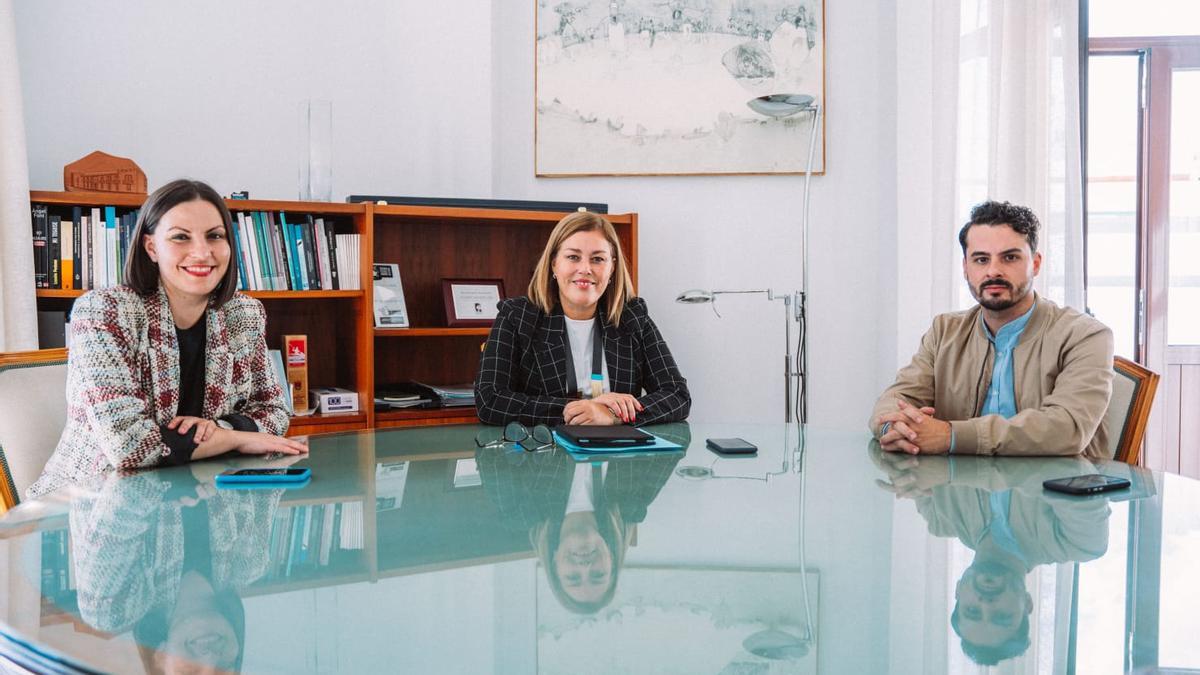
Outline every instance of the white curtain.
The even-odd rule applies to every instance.
[[[15,19],[11,0],[0,0],[0,352],[38,349],[29,194],[28,168],[22,104],[22,96],[17,58]]]
[[[986,199],[1006,200],[1033,208],[1043,225],[1039,247],[1045,257],[1036,289],[1057,302],[1084,309],[1080,118],[1078,0],[901,0],[897,6],[897,86],[898,189],[897,280],[913,293],[899,299],[897,321],[899,329],[898,355],[906,362],[931,314],[969,306],[973,303],[962,279],[957,233],[973,205]]]

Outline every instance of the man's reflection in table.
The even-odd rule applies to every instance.
[[[143,665],[149,673],[240,671],[244,651],[245,611],[238,590],[260,578],[268,571],[270,530],[282,490],[216,490],[211,477],[224,466],[214,463],[195,463],[189,472],[144,472],[128,476],[110,475],[97,491],[73,501],[69,516],[81,619],[97,629],[116,634],[132,629]]]
[[[590,615],[608,605],[614,596],[626,552],[638,524],[645,520],[648,508],[684,454],[680,452],[658,453],[629,456],[596,456],[593,462],[577,461],[561,449],[532,453],[510,446],[479,449],[476,458],[484,488],[497,507],[507,528],[527,533],[555,596],[567,610]],[[652,432],[687,448],[690,443],[690,430],[685,423],[656,426]]]
[[[1042,482],[1046,478],[1096,473],[1096,466],[1081,458],[1043,458],[999,459],[968,457],[925,456],[919,457],[881,452],[875,443],[870,450],[875,463],[889,475],[889,481],[878,481],[881,487],[913,501],[934,536],[957,538],[976,555],[955,586],[956,603],[949,622],[961,639],[963,652],[978,665],[994,665],[1025,653],[1030,644],[1030,615],[1034,601],[1026,588],[1026,576],[1038,565],[1092,560],[1103,555],[1108,547],[1108,499],[1093,497],[1082,499],[1044,493]]]

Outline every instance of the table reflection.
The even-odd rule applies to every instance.
[[[498,510],[505,528],[526,534],[546,574],[552,593],[565,609],[582,614],[592,614],[608,605],[614,596],[629,543],[636,535],[636,525],[646,519],[648,508],[672,474],[683,453],[677,452],[584,457],[576,458],[562,451],[526,452],[516,445],[478,449],[476,459],[485,490]],[[690,443],[690,431],[686,423],[660,427],[655,430],[686,448]]]
[[[1106,555],[1109,542],[1110,499],[1126,500],[1147,495],[1147,482],[1138,480],[1132,489],[1094,496],[1069,496],[1045,491],[1042,484],[1045,479],[1111,471],[1114,465],[1102,468],[1082,458],[999,459],[970,457],[916,456],[881,451],[876,442],[868,449],[873,461],[888,477],[876,483],[899,498],[911,499],[933,537],[956,539],[972,552],[969,564],[954,584],[954,603],[948,619],[965,655],[976,664],[990,666],[1024,655],[1031,645],[1030,618],[1036,603],[1028,587],[1039,566],[1092,561]]]
[[[193,472],[158,473],[148,471],[131,476],[110,475],[95,491],[81,496],[72,503],[69,519],[80,618],[98,630],[116,634],[132,629],[143,665],[149,673],[195,672],[208,669],[240,670],[245,643],[246,623],[241,590],[265,575],[269,562],[269,537],[282,490],[217,491],[206,472],[208,465],[196,464]]]

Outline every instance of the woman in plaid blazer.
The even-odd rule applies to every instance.
[[[112,469],[131,469],[186,462],[232,451],[255,455],[274,451],[297,455],[307,449],[303,444],[283,437],[289,422],[283,390],[271,375],[265,342],[265,313],[260,302],[236,293],[237,263],[231,252],[232,228],[230,215],[219,195],[208,184],[178,179],[149,196],[140,212],[125,266],[125,285],[91,291],[77,300],[72,310],[67,388],[68,414],[64,432],[41,477],[27,491],[31,498]]]
[[[476,411],[483,423],[500,425],[516,420],[526,424],[650,424],[681,421],[687,418],[691,402],[687,385],[657,327],[650,318],[644,300],[633,296],[632,281],[614,228],[608,220],[594,213],[576,212],[562,219],[552,232],[529,285],[527,297],[503,300],[483,352],[475,386]],[[602,378],[589,379],[594,351],[572,340],[593,340],[598,332],[602,341]]]

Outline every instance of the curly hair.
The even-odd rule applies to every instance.
[[[972,208],[969,221],[959,230],[959,242],[965,256],[966,254],[966,241],[968,230],[975,225],[1006,225],[1025,237],[1030,247],[1031,253],[1037,253],[1038,235],[1040,224],[1038,218],[1031,209],[1005,201],[1001,202],[989,200],[979,204]]]

